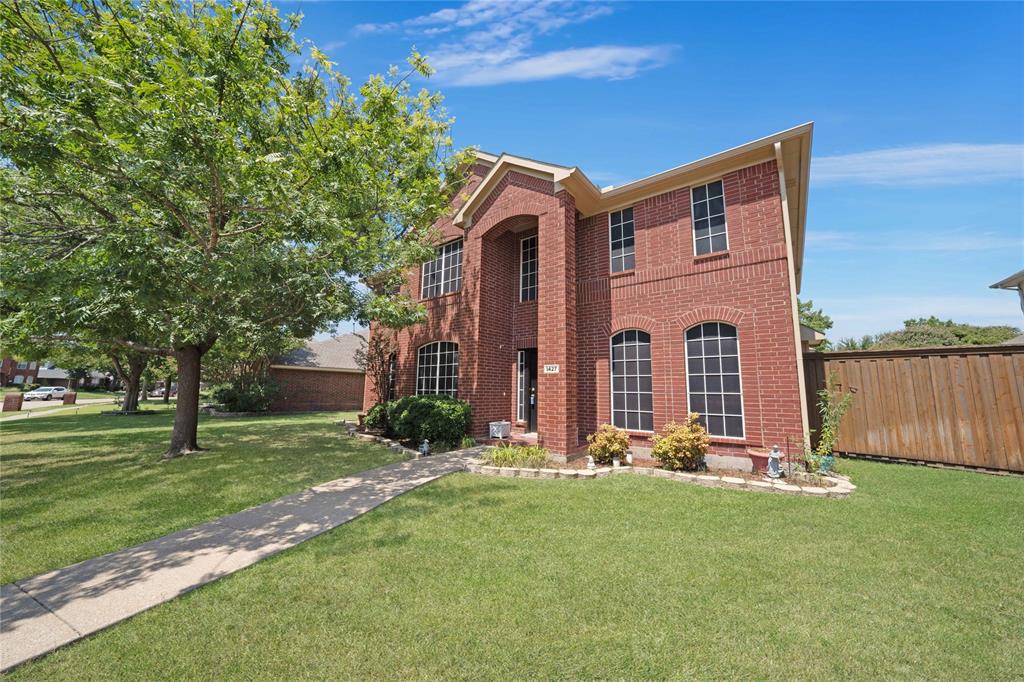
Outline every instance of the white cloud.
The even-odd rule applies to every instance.
[[[806,242],[809,249],[824,251],[874,251],[897,252],[966,252],[993,251],[1021,248],[1021,237],[1005,236],[993,232],[971,228],[920,230],[911,231],[894,228],[874,230],[870,233],[808,230]],[[884,235],[884,239],[879,240],[878,235]]]
[[[1024,179],[1024,144],[966,144],[952,143],[882,149],[856,153],[816,157],[812,163],[811,181],[818,184],[839,184],[939,185]]]
[[[532,49],[536,38],[613,13],[613,7],[605,4],[535,0],[512,2],[504,0],[471,0],[458,7],[442,9],[398,23],[364,24],[354,27],[357,35],[401,31],[408,37],[428,41],[422,51],[436,70],[439,82],[455,86],[478,86],[569,77],[589,79],[602,78],[611,80],[631,78],[641,71],[663,65],[670,60],[674,47],[665,45],[608,45],[573,47],[544,52]]]
[[[629,47],[617,46],[598,46],[587,48],[577,48],[546,53],[538,56],[507,60],[492,64],[463,69],[447,82],[456,85],[476,86],[502,83],[545,80],[562,77],[573,77],[585,79],[600,78],[618,80],[631,78],[641,71],[663,65],[669,60],[672,50],[669,46]]]

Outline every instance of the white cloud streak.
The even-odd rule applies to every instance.
[[[669,62],[676,47],[669,45],[608,45],[573,47],[540,53],[532,49],[536,38],[613,13],[613,7],[603,4],[537,0],[510,2],[503,0],[471,0],[459,7],[443,9],[398,23],[364,24],[355,27],[355,33],[365,35],[400,31],[410,37],[428,41],[428,47],[422,50],[437,73],[439,82],[453,86],[479,86],[567,78],[620,80],[631,78],[645,70],[659,67]],[[432,40],[441,41],[430,47]]]
[[[870,233],[856,232],[809,230],[805,241],[809,250],[818,251],[842,251],[846,252],[861,251],[953,253],[992,251],[1021,248],[1024,243],[1022,236],[1006,236],[989,231],[970,228],[961,228],[949,230],[910,231],[895,228],[874,230]],[[884,235],[884,239],[879,241],[879,235]]]
[[[890,148],[856,153],[816,157],[812,162],[811,180],[816,184],[942,185],[1017,180],[1024,178],[1024,144],[971,144],[951,143],[930,145]]]

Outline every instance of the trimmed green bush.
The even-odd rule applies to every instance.
[[[382,402],[371,408],[364,419],[365,426],[372,429],[379,429],[389,433],[389,406],[392,404],[388,402]]]
[[[222,405],[227,412],[263,412],[268,410],[273,400],[279,394],[279,388],[276,383],[265,377],[256,378],[250,377],[239,377],[228,383],[215,387],[212,392],[213,399]]]
[[[432,395],[407,396],[387,404],[387,417],[389,432],[393,437],[418,443],[425,439],[432,444],[458,446],[470,425],[471,409],[467,402],[446,396]]]

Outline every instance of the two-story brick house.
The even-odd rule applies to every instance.
[[[427,306],[427,321],[397,333],[393,394],[449,393],[473,404],[473,435],[486,436],[489,421],[510,420],[518,433],[536,432],[539,442],[554,453],[574,454],[601,422],[627,428],[638,450],[648,443],[653,432],[690,411],[701,413],[712,437],[712,453],[742,455],[748,446],[766,447],[807,433],[796,297],[800,285],[812,130],[810,123],[617,187],[597,188],[580,169],[511,156],[479,153],[468,187],[459,195],[453,216],[437,224],[443,237],[434,260],[409,273],[407,290]],[[364,408],[377,402],[367,383]]]

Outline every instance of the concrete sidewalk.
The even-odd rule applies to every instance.
[[[85,399],[72,405],[62,406],[58,403],[52,403],[41,401],[34,401],[24,404],[21,411],[15,412],[1,413],[5,416],[0,417],[0,422],[11,421],[29,418],[33,415],[37,418],[57,413],[61,413],[91,405],[104,404],[114,404],[114,399],[101,398],[99,399]]]
[[[88,635],[350,521],[394,497],[450,473],[464,469],[467,458],[478,454],[478,448],[392,464],[314,487],[292,495],[132,547],[0,587],[0,672]]]

